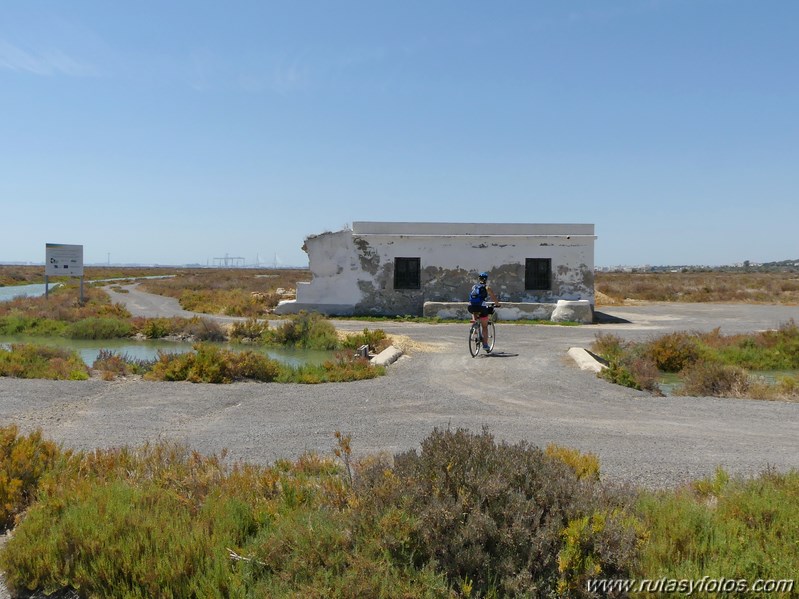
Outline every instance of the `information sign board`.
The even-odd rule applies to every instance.
[[[78,245],[56,244],[46,243],[45,276],[72,276],[83,277],[83,245]]]

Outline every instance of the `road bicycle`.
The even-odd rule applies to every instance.
[[[472,323],[469,330],[469,339],[468,337],[469,350],[472,357],[476,357],[483,348],[483,342],[482,329],[480,319],[473,316]],[[495,340],[495,329],[496,313],[495,311],[490,314],[487,326],[487,337],[486,344],[488,347],[485,351],[489,353],[494,350]],[[486,306],[493,307],[496,305],[492,302],[486,302]]]

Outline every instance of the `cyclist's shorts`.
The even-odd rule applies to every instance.
[[[494,306],[473,305],[469,305],[467,308],[468,311],[473,314],[480,318],[487,318],[489,315],[494,313]]]

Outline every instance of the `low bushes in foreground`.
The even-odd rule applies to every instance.
[[[0,564],[11,588],[49,592],[76,588],[82,596],[203,596],[338,597],[584,596],[584,576],[629,574],[640,539],[628,496],[602,489],[596,480],[579,479],[571,467],[531,446],[499,444],[485,431],[481,434],[460,431],[434,431],[418,451],[397,455],[393,464],[375,457],[354,464],[354,476],[337,461],[313,455],[267,467],[241,464],[226,468],[221,461],[169,444],[75,454],[55,461],[39,480],[37,495],[0,554]],[[350,437],[339,435],[339,455],[350,465]]]
[[[25,436],[20,436],[18,428],[14,425],[4,427],[0,427],[0,533],[12,527],[16,516],[20,514],[34,501],[40,480],[44,474],[50,471],[61,452],[55,443],[43,439],[40,430]]]
[[[569,464],[525,443],[497,443],[485,429],[480,435],[464,430],[436,430],[422,442],[420,450],[396,455],[391,470],[381,465],[364,470],[356,480],[365,513],[381,515],[400,508],[409,520],[397,522],[390,549],[396,560],[407,560],[419,567],[434,563],[446,576],[453,588],[483,596],[521,597],[546,596],[582,596],[588,576],[624,577],[630,574],[640,539],[630,497],[600,485],[593,477],[580,478]]]
[[[82,596],[135,597],[169,596],[192,597],[268,596],[273,597],[593,597],[585,582],[598,578],[700,579],[705,576],[754,580],[791,578],[798,569],[799,473],[767,471],[755,479],[733,479],[720,469],[716,476],[673,491],[634,491],[613,488],[592,475],[579,477],[572,465],[548,453],[571,455],[564,447],[545,452],[525,444],[497,443],[488,432],[433,430],[417,451],[352,460],[350,436],[338,434],[337,460],[312,454],[266,466],[243,464],[225,465],[223,457],[208,457],[171,443],[77,453],[64,452],[37,433],[20,437],[15,427],[0,428],[0,476],[14,492],[2,496],[6,525],[16,521],[14,532],[0,552],[0,565],[12,590],[51,593],[72,588]]]
[[[715,476],[674,491],[641,493],[637,510],[648,531],[648,540],[643,548],[637,574],[642,577],[698,580],[705,576],[753,582],[759,579],[794,579],[799,566],[799,472],[778,473],[768,469],[755,479],[732,478],[720,468]],[[794,597],[799,589],[793,587],[793,592],[748,594],[755,597],[789,596]],[[738,596],[731,593],[722,596]]]

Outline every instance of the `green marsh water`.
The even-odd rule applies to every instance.
[[[54,337],[18,336],[1,336],[0,347],[7,347],[16,343],[28,343],[76,350],[87,365],[91,366],[101,349],[111,350],[119,354],[126,354],[132,358],[143,360],[151,360],[157,358],[158,352],[181,353],[192,351],[192,344],[187,342],[177,342],[162,340],[147,340],[139,341],[131,339],[93,340],[77,340]],[[297,350],[281,348],[269,348],[253,345],[225,344],[219,342],[218,347],[240,351],[248,349],[262,353],[285,364],[296,366],[307,364],[320,364],[331,358],[331,352],[314,350]]]

